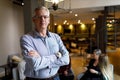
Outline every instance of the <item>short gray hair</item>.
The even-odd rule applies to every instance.
[[[47,14],[50,15],[50,13],[49,9],[44,6],[40,6],[36,8],[35,8],[34,12],[35,10],[35,12],[39,10],[45,10],[49,13]]]
[[[102,51],[99,49],[95,49],[94,52],[97,56],[98,55],[102,54]]]

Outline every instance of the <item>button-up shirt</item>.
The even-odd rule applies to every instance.
[[[59,35],[56,34],[48,31],[47,34],[47,36],[45,37],[40,36],[40,35],[37,31],[33,31],[29,33],[22,36],[20,40],[21,50],[22,48],[22,53],[26,62],[25,69],[25,75],[26,77],[39,78],[48,78],[56,74],[60,66],[67,65],[69,64],[69,53],[63,43]],[[28,55],[29,51],[32,51],[30,50],[34,50],[38,52],[40,56],[41,57],[32,57]],[[62,56],[61,58],[57,58],[56,55],[57,52],[59,52],[63,55]]]

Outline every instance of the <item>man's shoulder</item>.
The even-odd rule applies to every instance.
[[[50,36],[60,36],[58,34],[53,32],[49,32]]]
[[[57,33],[51,32],[48,33],[52,35],[57,35]]]
[[[27,33],[21,36],[24,37],[31,36],[33,34],[29,33]]]
[[[34,32],[29,32],[21,36],[21,38],[29,38],[34,36]]]

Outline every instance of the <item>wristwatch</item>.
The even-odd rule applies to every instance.
[[[56,55],[57,58],[61,58],[62,56],[63,55],[59,52],[57,52]]]

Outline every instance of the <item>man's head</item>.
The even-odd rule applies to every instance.
[[[49,10],[45,7],[41,6],[42,7],[38,7],[34,10],[35,14],[33,17],[33,21],[35,25],[35,27],[38,31],[43,29],[47,29],[48,24],[49,26],[50,20],[50,14]]]

